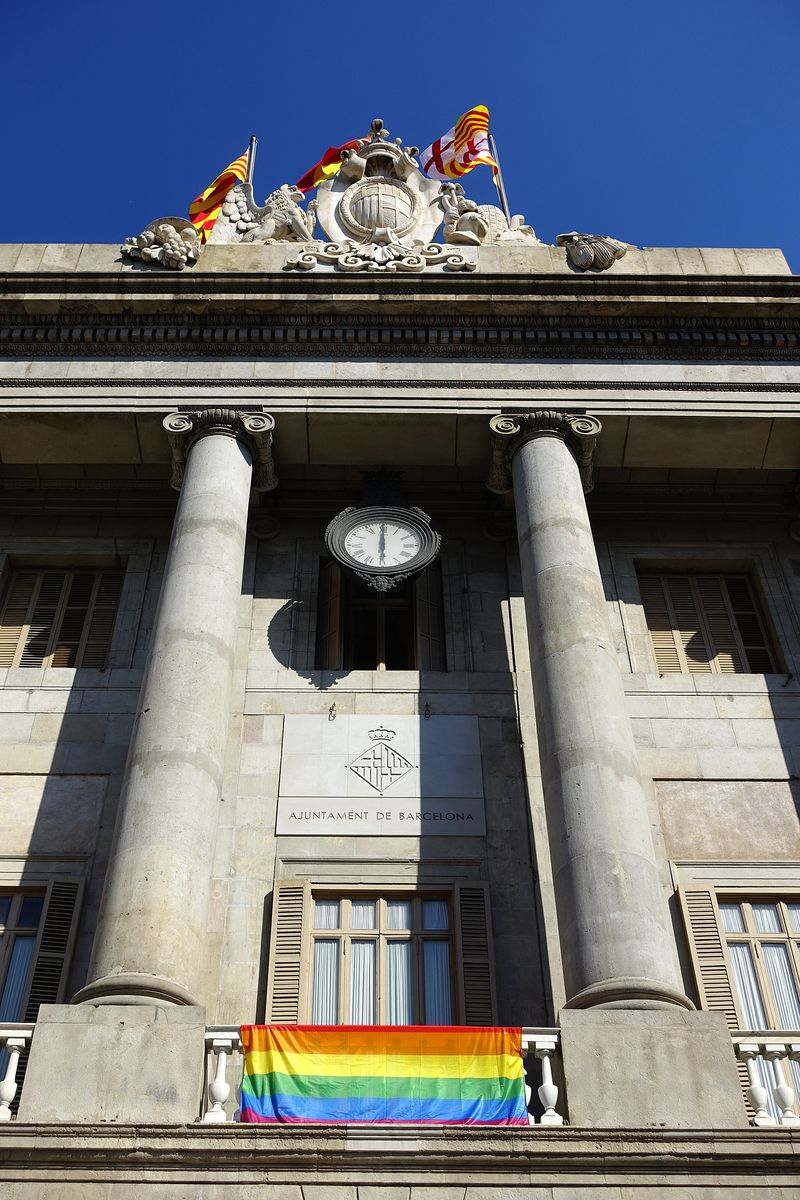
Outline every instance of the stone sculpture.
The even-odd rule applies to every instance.
[[[150,223],[139,236],[127,238],[121,247],[122,256],[140,260],[145,263],[157,264],[172,270],[181,270],[198,259],[201,247],[200,239],[191,222],[182,218],[172,217],[164,217]]]
[[[247,182],[235,185],[228,194],[208,240],[208,244],[221,244],[237,242],[262,242],[268,244],[279,242],[305,242],[313,240],[316,218],[317,202],[312,200],[305,211],[299,206],[304,194],[292,185],[284,184],[270,194],[261,208],[254,202],[252,185]]]
[[[583,234],[573,232],[557,235],[556,244],[566,248],[567,260],[574,269],[581,272],[591,269],[598,271],[607,270],[616,261],[624,256],[628,248],[628,244],[606,236]]]
[[[466,197],[461,181],[426,178],[419,166],[417,146],[404,146],[399,138],[392,141],[380,118],[372,120],[370,136],[359,141],[355,149],[343,150],[340,171],[318,184],[316,198],[303,209],[303,193],[295,186],[283,183],[258,207],[250,183],[238,183],[228,192],[208,240],[209,245],[253,243],[298,245],[300,251],[285,262],[285,270],[311,271],[320,266],[347,272],[420,272],[433,266],[446,271],[474,271],[477,267],[477,249],[486,245],[516,244],[529,247],[541,245],[534,230],[520,214],[509,217],[494,204],[480,205]],[[177,218],[163,218],[148,225],[139,238],[128,238],[122,247],[122,254],[156,267],[179,270],[198,259],[202,245],[190,222]],[[570,268],[578,272],[607,270],[627,252],[628,244],[609,237],[572,232],[558,235],[557,244],[564,247]],[[441,227],[443,244],[432,241]],[[318,223],[324,239],[314,236]]]

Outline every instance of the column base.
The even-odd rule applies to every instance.
[[[199,1001],[180,985],[168,980],[144,973],[121,973],[96,980],[79,990],[72,998],[71,1004],[135,1006],[197,1006]]]
[[[197,1121],[200,1112],[205,1062],[205,1008],[183,1008],[42,1005],[39,1012],[20,1100],[19,1123],[60,1123],[179,1124]]]
[[[628,977],[616,977],[588,986],[570,998],[564,1006],[569,1009],[585,1009],[594,1008],[605,1009],[648,1010],[681,1009],[694,1010],[695,1006],[690,999],[679,990],[659,981],[646,978]]]
[[[722,1014],[674,1009],[670,1011],[562,1011],[560,1015],[564,1095],[571,1125],[601,1128],[645,1128],[734,1129],[747,1127],[748,1122],[730,1034]]]

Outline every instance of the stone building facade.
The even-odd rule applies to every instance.
[[[105,246],[0,246],[2,280],[0,826],[0,1037],[6,1042],[0,1180],[8,1198],[224,1197],[300,1200],[621,1200],[641,1196],[798,1198],[800,1014],[800,837],[796,810],[800,769],[800,581],[797,285],[779,251],[633,249],[585,272],[563,246],[481,237],[446,243],[417,266],[385,242],[378,258],[347,270],[328,243],[212,241],[183,271]],[[530,1129],[253,1128],[235,1122],[239,1023],[272,1022],[499,1024],[524,1027],[532,1089]],[[334,517],[375,497],[428,514],[442,547],[427,570],[381,592],[336,562],[324,534]],[[475,231],[464,205],[448,228]]]

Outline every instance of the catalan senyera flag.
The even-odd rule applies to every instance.
[[[342,163],[341,157],[342,151],[358,149],[359,142],[365,139],[353,139],[337,147],[329,147],[318,162],[307,171],[300,179],[295,186],[304,193],[313,189],[326,179],[335,175],[341,167]]]
[[[479,105],[462,115],[451,130],[431,144],[421,155],[422,169],[427,176],[446,181],[460,178],[480,164],[490,166],[496,175],[499,167],[490,150],[488,135],[489,127],[489,112],[487,106]]]
[[[246,151],[236,159],[194,200],[189,209],[189,219],[199,234],[202,244],[207,241],[219,214],[225,197],[236,182],[244,182],[247,177],[247,168],[248,152]]]
[[[528,1125],[520,1029],[494,1027],[250,1025],[240,1028],[246,1064],[241,1092],[241,1121],[247,1123],[296,1123]]]

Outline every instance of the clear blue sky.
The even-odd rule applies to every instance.
[[[12,0],[3,17],[2,241],[118,242],[161,215],[186,215],[189,202],[244,148],[252,131],[260,137],[255,182],[259,202],[278,183],[296,180],[329,146],[361,134],[377,114],[404,143],[424,147],[476,102],[489,105],[513,211],[522,211],[544,241],[568,229],[610,234],[639,245],[780,246],[800,273],[800,3],[796,0],[553,0],[384,4],[313,2],[155,4]],[[467,179],[467,192],[482,202],[493,197],[490,172],[478,167]]]

